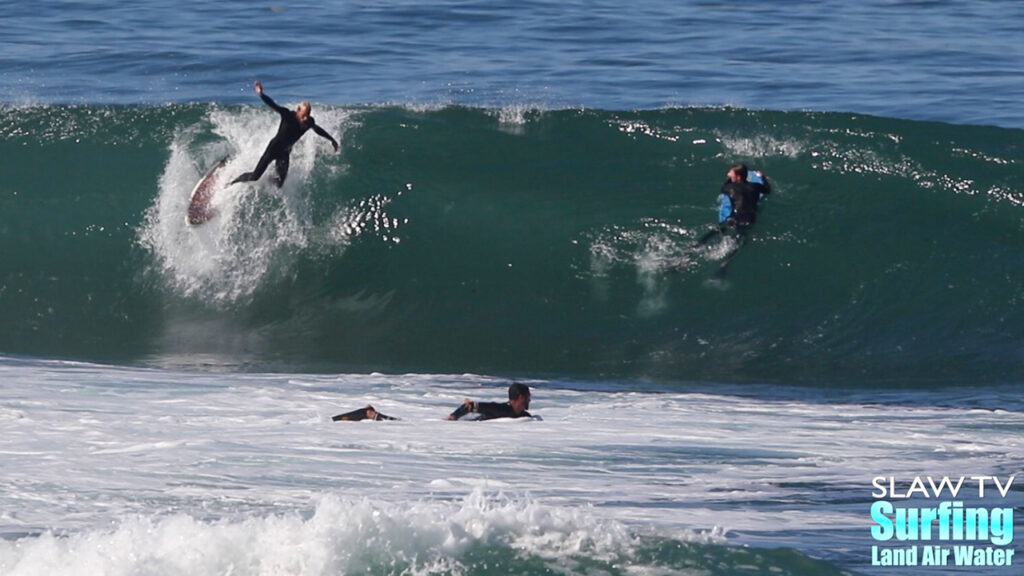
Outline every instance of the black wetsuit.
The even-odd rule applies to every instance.
[[[252,172],[244,173],[231,183],[255,181],[261,177],[269,166],[271,160],[275,162],[277,177],[276,183],[278,187],[283,186],[289,168],[291,148],[310,128],[317,134],[327,139],[337,148],[337,142],[324,130],[315,123],[314,119],[310,116],[302,123],[298,118],[296,112],[280,106],[264,93],[259,93],[261,99],[269,106],[279,113],[282,118],[276,135],[269,143],[265,151]]]
[[[765,178],[765,184],[755,183],[747,181],[741,182],[733,182],[727,179],[721,189],[721,193],[728,197],[732,204],[732,214],[721,224],[743,229],[748,228],[755,222],[758,202],[761,196],[770,194],[770,188]]]
[[[452,419],[458,419],[472,412],[480,415],[479,421],[501,418],[533,417],[526,411],[516,414],[512,406],[507,402],[474,402],[472,409],[464,403],[451,414]]]

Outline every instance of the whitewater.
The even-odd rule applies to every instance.
[[[862,566],[868,539],[863,527],[874,475],[911,478],[923,470],[1012,472],[1022,456],[1020,402],[1011,389],[980,394],[953,390],[934,394],[928,403],[909,393],[823,395],[800,389],[723,389],[611,391],[584,381],[529,382],[534,388],[533,419],[481,423],[444,421],[444,416],[465,397],[489,398],[499,394],[505,381],[475,375],[291,375],[194,373],[4,358],[2,380],[23,385],[2,389],[4,538],[0,547],[0,569],[5,574],[153,574],[502,573],[510,566],[518,573],[572,572],[657,574],[686,573],[698,568],[714,573],[774,571],[823,574],[842,571],[775,547],[792,547],[843,565]],[[369,403],[400,422],[330,422],[331,415]]]

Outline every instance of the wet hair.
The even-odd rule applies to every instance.
[[[509,386],[508,393],[510,401],[514,400],[518,398],[523,395],[530,396],[530,392],[529,387],[525,384],[515,382]]]
[[[302,101],[298,106],[299,109],[305,108],[307,113],[307,114],[311,112],[311,106],[309,102],[307,101]]]
[[[734,165],[731,169],[733,171],[739,176],[740,176],[743,181],[747,181],[748,170],[747,166],[743,163],[739,163]]]

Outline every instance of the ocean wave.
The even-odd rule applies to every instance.
[[[531,501],[476,491],[460,501],[424,501],[398,504],[369,498],[351,500],[328,495],[319,497],[310,511],[206,521],[186,514],[125,518],[112,527],[62,534],[47,533],[0,541],[0,570],[11,576],[32,576],[44,574],[152,574],[317,575],[362,573],[385,574],[622,574],[688,574],[696,570],[712,575],[754,571],[799,574],[843,574],[842,570],[791,551],[729,547],[720,534],[678,533],[668,536],[637,532],[617,522],[590,517],[585,509],[544,506]]]
[[[840,382],[844,379],[1002,382],[1020,379],[1019,320],[1020,280],[1008,273],[1020,258],[1012,239],[1022,227],[1019,131],[913,122],[855,115],[695,108],[626,111],[377,106],[316,109],[319,123],[343,141],[341,155],[311,136],[294,148],[291,177],[281,190],[265,182],[225,188],[213,198],[219,215],[199,228],[184,223],[187,192],[204,169],[227,155],[229,175],[250,169],[274,129],[274,117],[261,108],[191,105],[158,107],[42,107],[42,115],[6,108],[0,116],[4,151],[14,167],[4,186],[3,242],[16,257],[5,262],[0,304],[12,328],[0,341],[4,352],[139,361],[202,356],[220,365],[277,362],[294,369],[330,366],[347,369],[553,373],[707,380]],[[743,247],[730,238],[694,246],[715,221],[715,197],[727,167],[737,160],[766,171],[775,189]]]

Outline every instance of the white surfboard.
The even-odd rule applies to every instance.
[[[216,213],[211,204],[214,194],[219,187],[220,171],[227,163],[228,157],[225,157],[215,164],[199,181],[192,190],[187,216],[187,222],[191,225],[199,225],[211,219]]]

